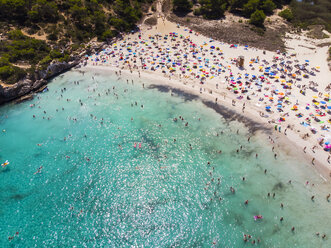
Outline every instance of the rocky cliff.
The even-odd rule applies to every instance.
[[[76,61],[68,62],[56,63],[49,65],[47,69],[42,71],[38,71],[35,76],[36,80],[32,80],[27,78],[16,83],[12,85],[5,86],[0,84],[0,104],[14,100],[33,92],[34,92],[44,85],[47,84],[47,80],[79,64],[79,60],[74,60]]]

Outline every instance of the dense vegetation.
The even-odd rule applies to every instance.
[[[226,10],[228,10],[236,14],[250,18],[250,23],[251,23],[257,26],[262,26],[266,15],[271,15],[276,8],[280,8],[284,5],[289,4],[291,0],[195,0],[191,1],[187,0],[173,0],[174,9],[178,8],[179,4],[181,9],[185,9],[187,12],[192,10],[192,3],[198,3],[200,7],[194,9],[194,15],[201,15],[207,19],[218,19],[223,17]]]
[[[97,37],[99,41],[104,41],[115,36],[121,32],[125,32],[130,31],[136,27],[136,23],[142,16],[142,9],[155,0],[0,0],[0,30],[3,40],[0,44],[0,80],[9,83],[15,82],[34,70],[36,68],[45,69],[53,60],[64,61],[68,61],[70,58],[68,54],[74,50],[80,47],[82,43],[89,41],[92,37]],[[37,35],[34,37],[39,37],[44,34],[46,35],[46,40],[35,39],[27,36]],[[22,69],[14,65],[27,64],[30,69]],[[25,36],[20,30],[25,30]]]
[[[301,2],[295,1],[291,1],[290,7],[293,13],[293,23],[302,27],[306,27],[313,24],[320,24],[324,25],[327,30],[331,32],[331,0],[302,0]]]
[[[327,30],[331,32],[331,0],[253,0],[173,0],[174,9],[175,8],[180,5],[180,9],[185,9],[187,13],[192,10],[192,3],[199,3],[198,8],[194,7],[194,15],[201,15],[207,19],[218,19],[223,17],[225,11],[229,11],[238,15],[250,18],[250,23],[251,23],[257,26],[262,26],[266,16],[271,15],[276,8],[281,8],[286,5],[290,6],[279,13],[279,15],[285,19],[301,27],[306,27],[313,24],[323,24]]]

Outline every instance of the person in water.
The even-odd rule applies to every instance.
[[[36,172],[33,174],[40,174],[43,168],[43,166],[40,166]]]

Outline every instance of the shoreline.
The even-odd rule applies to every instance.
[[[195,96],[195,99],[200,100],[206,107],[211,108],[226,119],[239,121],[245,125],[249,130],[253,130],[252,135],[261,134],[267,138],[269,136],[275,143],[275,154],[278,150],[284,153],[288,153],[292,156],[296,156],[306,159],[307,164],[311,164],[312,159],[315,158],[315,163],[312,165],[318,175],[326,182],[330,182],[330,166],[326,166],[322,161],[326,158],[320,149],[313,154],[308,150],[304,154],[303,149],[306,143],[300,145],[297,141],[300,139],[292,130],[288,130],[286,135],[273,130],[273,127],[268,123],[267,118],[262,119],[252,105],[251,108],[246,108],[244,113],[240,112],[240,106],[237,105],[233,106],[230,101],[236,99],[227,95],[225,98],[221,95],[213,92],[212,94],[206,92],[200,93],[199,89],[190,87],[175,79],[167,80],[167,78],[154,72],[141,71],[140,74],[139,80],[147,80],[146,86],[150,87],[154,85],[167,87],[170,93],[175,91]],[[120,71],[122,73],[120,77],[128,78],[137,82],[138,71],[133,70],[132,74],[128,69],[121,69],[110,66],[98,65],[99,66],[87,65],[78,69],[80,71],[85,71],[96,72],[99,70],[107,73],[108,72],[114,73]],[[218,97],[218,104],[215,104],[215,97]],[[228,114],[228,116],[223,116],[223,114]],[[231,117],[232,113],[236,116]],[[293,147],[295,148],[295,152],[293,152]]]

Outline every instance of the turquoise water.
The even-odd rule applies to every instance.
[[[130,246],[147,247],[238,247],[253,246],[250,241],[260,239],[259,247],[330,247],[329,230],[331,204],[325,200],[328,186],[306,162],[279,152],[278,159],[274,160],[271,145],[263,135],[254,135],[248,143],[249,129],[240,123],[228,121],[197,99],[190,99],[149,88],[149,82],[134,78],[133,86],[129,77],[118,78],[113,74],[71,71],[51,81],[48,92],[37,95],[34,100],[17,105],[10,104],[0,108],[0,128],[6,132],[0,133],[0,161],[9,160],[10,164],[5,168],[0,169],[0,247],[126,247]],[[247,244],[243,240],[243,234],[249,234],[253,237]],[[263,214],[263,220],[254,221],[253,215]],[[328,238],[316,237],[315,232],[326,233]],[[275,198],[266,196],[268,192],[275,193]],[[230,186],[236,190],[235,194],[231,193]],[[42,166],[41,173],[34,173]],[[309,199],[315,194],[315,202]],[[291,232],[291,226],[295,226],[295,231]],[[311,184],[305,186],[307,179]],[[281,215],[285,221],[280,222]],[[243,204],[248,199],[248,205]]]

